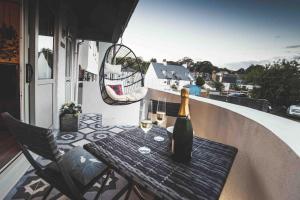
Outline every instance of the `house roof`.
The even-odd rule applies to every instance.
[[[161,63],[152,63],[154,70],[156,74],[159,79],[169,79],[180,80],[184,80],[188,81],[193,80],[193,79],[188,69],[182,66],[174,65],[165,65]]]

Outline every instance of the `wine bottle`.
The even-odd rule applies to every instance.
[[[191,156],[193,141],[193,130],[190,118],[189,111],[189,91],[185,88],[181,90],[181,103],[177,118],[174,127],[172,143],[172,148],[173,154],[172,156],[175,161],[184,163],[189,161],[191,160]]]

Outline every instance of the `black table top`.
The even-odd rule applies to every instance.
[[[192,160],[186,164],[178,163],[172,160],[169,146],[170,142],[166,129],[154,126],[148,133],[145,140],[144,133],[139,127],[113,136],[109,136],[96,142],[85,145],[84,148],[96,157],[112,167],[121,174],[132,180],[141,186],[152,191],[159,197],[163,199],[218,199],[225,183],[238,149],[234,147],[195,137],[193,141],[193,145]],[[139,153],[138,148],[144,144],[151,149],[151,154],[143,154]],[[152,138],[158,135],[166,139],[162,142],[157,142]]]

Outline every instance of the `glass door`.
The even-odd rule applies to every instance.
[[[30,119],[31,123],[41,127],[51,128],[53,124],[53,113],[54,93],[55,89],[54,84],[54,63],[55,58],[54,37],[54,30],[55,17],[45,0],[35,1],[37,0],[29,0],[29,50],[30,48],[29,57],[29,64],[32,69],[33,73],[32,81],[30,83]]]

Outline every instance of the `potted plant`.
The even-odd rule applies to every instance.
[[[81,106],[76,104],[72,102],[71,103],[67,103],[63,104],[60,110],[60,130],[66,132],[74,132],[78,131],[79,121],[79,115],[81,112]]]

